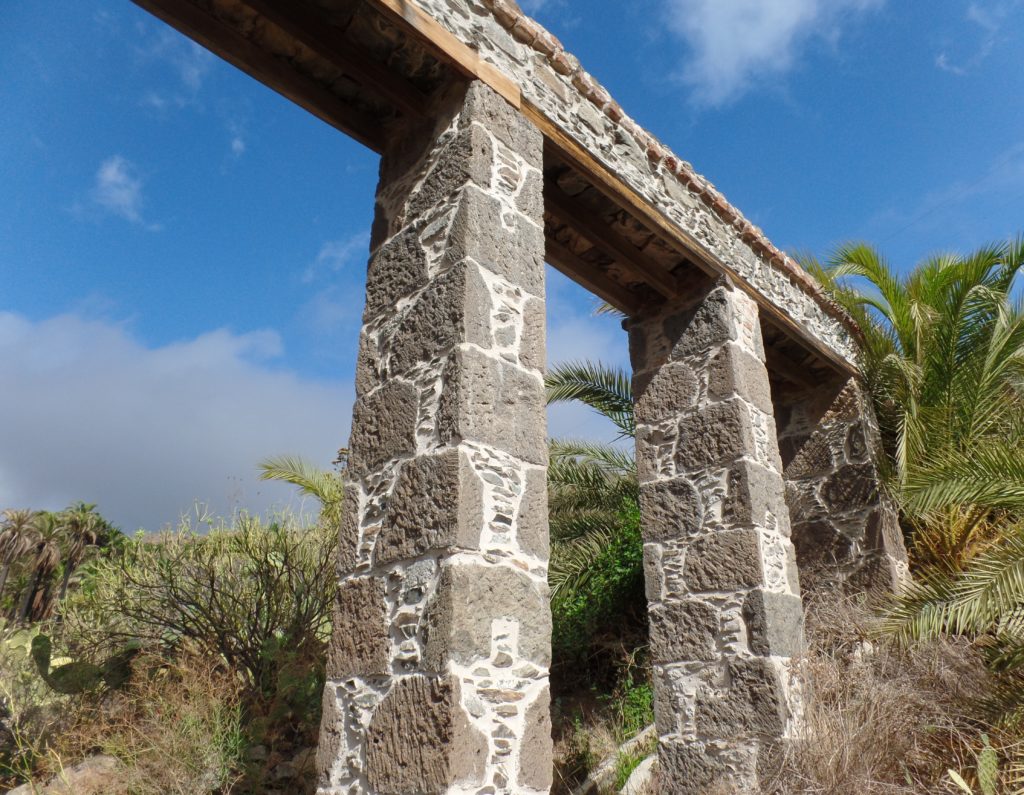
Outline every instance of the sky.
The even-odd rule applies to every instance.
[[[0,1],[0,507],[56,508],[85,499],[127,531],[165,526],[199,505],[220,516],[294,506],[288,488],[256,480],[256,462],[272,454],[298,454],[326,467],[348,435],[377,156],[174,32],[126,0]],[[533,0],[522,5],[574,52],[634,118],[702,172],[782,249],[825,255],[844,240],[873,242],[901,269],[939,251],[965,251],[1024,231],[1024,0]],[[594,298],[549,269],[549,362],[590,358],[626,366],[625,336],[614,319],[593,316]],[[557,435],[609,437],[609,428],[582,410],[560,407],[549,413],[550,430]]]

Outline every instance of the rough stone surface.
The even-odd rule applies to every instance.
[[[694,403],[698,394],[698,379],[692,368],[684,363],[672,363],[664,366],[641,388],[636,388],[640,379],[634,379],[634,388],[637,410],[647,418],[649,422],[656,423],[678,414],[681,409]]]
[[[419,457],[406,462],[402,465],[386,511],[386,517],[376,543],[375,556],[378,564],[417,556],[429,551],[459,547],[473,549],[478,548],[483,520],[483,484],[471,469],[464,453],[451,449],[437,455]]]
[[[696,695],[696,723],[699,731],[709,736],[730,737],[750,732],[775,737],[781,735],[785,727],[786,715],[781,678],[772,660],[755,659],[735,660],[728,664],[728,688],[719,692],[707,687]]]
[[[679,477],[669,480],[662,480],[641,485],[640,500],[644,518],[642,531],[645,541],[659,541],[691,535],[701,529],[703,518],[703,504],[700,496],[693,484],[686,477]]]
[[[526,475],[525,484],[516,521],[520,548],[527,554],[546,560],[550,552],[548,530],[548,501],[546,472],[540,469],[528,469]]]
[[[527,709],[525,717],[525,727],[519,764],[518,782],[520,786],[546,792],[551,788],[553,780],[551,705],[548,691],[543,691]]]
[[[680,601],[674,600],[650,607],[649,613],[651,642],[658,648],[660,662],[678,662],[694,660],[711,661],[717,658],[716,643],[720,627],[718,612],[711,604],[695,600]]]
[[[333,633],[328,649],[327,662],[327,678],[334,679],[355,676],[383,675],[389,672],[391,659],[388,632],[388,619],[384,583],[376,578],[358,577],[343,581],[339,586],[335,602],[333,626],[345,627],[345,631]]]
[[[414,384],[402,381],[391,381],[368,396],[357,400],[354,408],[352,429],[349,442],[351,453],[350,466],[357,471],[377,466],[391,459],[414,453],[416,445],[416,428],[419,396]]]
[[[708,370],[708,388],[710,393],[720,399],[741,395],[759,409],[770,415],[773,411],[771,393],[767,371],[763,362],[737,344],[725,344],[710,362]]]
[[[501,446],[514,456],[535,464],[547,464],[545,403],[541,379],[510,364],[493,358],[473,349],[461,349],[454,354],[445,371],[445,385],[437,415],[438,430],[442,440],[447,442],[468,441]]]
[[[691,544],[687,553],[683,573],[684,579],[693,592],[731,591],[757,587],[762,584],[763,573],[758,535],[755,530],[741,529],[737,530],[725,530],[697,539]]]
[[[377,709],[368,729],[366,759],[368,781],[374,792],[384,795],[404,795],[408,793],[442,793],[453,783],[481,784],[487,751],[486,738],[468,724],[458,705],[457,685],[450,680],[416,676],[399,679]]]
[[[419,240],[419,230],[411,227],[389,240],[372,255],[368,268],[366,305],[364,317],[371,318],[394,307],[399,300],[426,285],[428,276],[425,250]]]
[[[427,610],[424,622],[424,663],[430,670],[441,671],[449,659],[467,665],[491,655],[492,624],[497,618],[519,622],[518,649],[521,659],[535,665],[546,666],[550,664],[550,614],[547,604],[547,585],[536,582],[524,573],[507,566],[458,565],[445,567],[439,581],[436,595]],[[487,612],[480,608],[485,605],[489,606]]]
[[[689,415],[680,421],[677,462],[682,471],[692,471],[706,468],[738,458],[754,448],[753,430],[748,407],[742,400],[733,399],[725,402],[708,404],[703,411]]]
[[[773,592],[759,588],[748,593],[743,606],[743,615],[748,634],[748,642],[752,652],[762,656],[792,657],[804,651],[804,618],[802,600],[793,594]]]

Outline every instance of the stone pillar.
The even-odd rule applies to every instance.
[[[874,589],[894,590],[907,575],[907,557],[895,506],[879,490],[879,465],[884,455],[869,395],[859,380],[854,378],[788,399],[779,408],[779,443],[785,470],[786,492],[804,595],[828,594],[836,591],[861,592]]]
[[[544,389],[544,256],[541,134],[487,87],[476,82],[453,90],[438,118],[396,132],[382,160],[360,347],[343,523],[340,534],[340,584],[329,656],[318,761],[321,794],[547,793],[552,780],[548,676],[551,628],[547,584],[546,428]]]
[[[714,287],[698,301],[628,322],[636,399],[637,451],[659,754],[660,792],[682,795],[715,792],[759,792],[758,765],[773,741],[791,734],[799,713],[799,697],[789,660],[803,645],[803,618],[757,308],[749,296],[725,284]]]

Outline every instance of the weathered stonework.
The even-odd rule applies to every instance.
[[[329,660],[320,760],[320,795],[436,793],[542,793],[550,787],[551,747],[547,670],[550,663],[550,617],[547,586],[546,437],[542,372],[544,365],[544,283],[540,134],[482,83],[451,89],[436,118],[395,132],[395,143],[382,160],[362,334],[341,545],[341,579]]]
[[[573,56],[565,51],[557,39],[528,17],[511,0],[418,0],[418,5],[461,41],[469,42],[480,57],[514,80],[525,98],[569,136],[697,243],[711,257],[725,264],[790,318],[850,363],[856,360],[856,344],[844,319],[807,274],[779,250],[708,182],[630,118]]]
[[[878,464],[882,457],[880,438],[869,398],[856,378],[837,386],[824,385],[820,390],[789,401],[780,411],[779,437],[793,537],[804,590],[807,594],[826,595],[838,589],[859,592],[874,589],[895,589],[907,575],[907,558],[895,506],[880,492]]]
[[[724,283],[692,302],[628,322],[635,375],[637,441],[654,675],[661,791],[682,795],[708,792],[712,784],[726,792],[759,792],[758,759],[767,745],[791,735],[800,716],[800,699],[789,660],[803,645],[803,619],[767,373],[756,304],[744,294]],[[684,386],[680,390],[665,389],[665,382]]]

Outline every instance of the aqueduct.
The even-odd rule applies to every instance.
[[[857,328],[811,279],[688,165],[638,126],[555,38],[507,0],[136,0],[141,6],[382,156],[359,351],[345,517],[340,532],[339,588],[318,758],[321,794],[546,793],[552,784],[548,682],[550,627],[547,588],[544,266],[551,264],[625,313],[633,366],[646,583],[650,610],[661,793],[759,792],[758,765],[799,724],[800,690],[789,661],[803,646],[801,592],[891,587],[906,567],[897,518],[877,489],[878,432],[857,375]]]

